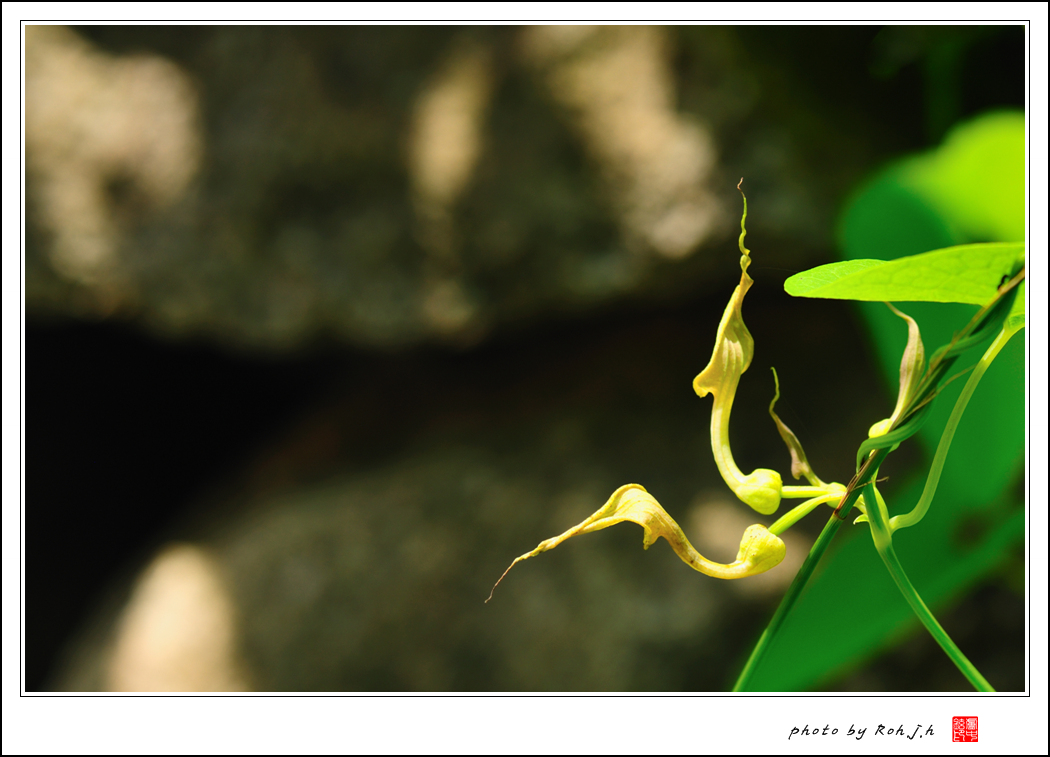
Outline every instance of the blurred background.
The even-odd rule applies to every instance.
[[[25,685],[27,690],[550,691],[717,691],[729,688],[828,514],[817,512],[788,532],[786,562],[759,578],[725,583],[691,572],[662,541],[643,552],[640,529],[629,524],[578,539],[514,569],[486,605],[489,589],[513,558],[589,516],[622,483],[644,484],[708,558],[731,562],[745,526],[763,519],[732,498],[709,455],[709,401],[696,398],[690,383],[709,358],[719,317],[738,278],[739,178],[748,194],[753,287],[744,313],[757,350],[734,407],[731,436],[740,467],[789,469],[790,459],[767,413],[775,365],[783,393],[778,409],[823,479],[847,482],[869,425],[891,413],[906,329],[883,309],[788,298],[782,281],[799,270],[846,257],[890,258],[968,241],[1024,239],[1024,26],[361,27],[27,26],[25,39],[26,219]],[[952,637],[999,690],[1025,689],[1024,344],[1016,338],[986,377],[959,432],[931,517],[897,539],[904,564]],[[967,691],[966,681],[912,619],[860,525],[844,535],[755,682],[767,690]],[[910,510],[939,431],[936,419],[884,466],[890,509]],[[973,307],[904,307],[919,318],[929,353],[965,324]]]

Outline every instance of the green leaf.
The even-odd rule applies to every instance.
[[[993,297],[1003,276],[1013,274],[1024,256],[1024,243],[988,243],[955,246],[889,261],[865,260],[851,260],[821,266],[792,276],[785,283],[785,291],[793,296],[870,301],[948,302],[983,305]]]
[[[1025,191],[1025,116],[1023,112],[1006,111],[987,114],[954,128],[941,147],[912,160],[901,169],[903,182],[928,200],[935,210],[963,237],[975,241],[1020,241],[1024,239]]]

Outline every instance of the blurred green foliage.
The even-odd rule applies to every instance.
[[[891,259],[964,243],[1023,241],[1025,225],[1025,118],[1022,112],[1000,112],[983,115],[952,130],[939,148],[894,163],[865,183],[847,204],[840,223],[840,242],[844,259]],[[1024,340],[1014,338],[990,368],[969,405],[950,450],[936,498],[925,521],[895,538],[896,551],[921,595],[936,612],[1005,561],[1024,534],[1023,492],[1017,487],[1024,470]],[[920,627],[882,565],[864,527],[857,527],[829,554],[785,624],[753,680],[752,690],[802,690],[824,685]],[[858,302],[891,395],[895,395],[906,328],[883,304]],[[948,342],[976,311],[975,305],[911,303],[904,309],[919,322],[928,352]],[[928,462],[964,382],[958,380],[943,390],[917,440]],[[890,470],[890,481],[882,486],[892,514],[906,512],[918,501],[927,474],[924,468],[901,477]],[[976,349],[959,364],[972,365],[980,355]],[[960,675],[959,689],[969,688]]]

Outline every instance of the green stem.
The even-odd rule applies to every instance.
[[[892,543],[887,543],[885,547],[878,550],[887,568],[905,599],[934,639],[976,690],[984,692],[994,692],[995,690],[968,659],[953,641],[934,616],[911,583],[894,551]]]
[[[783,486],[781,492],[782,499],[795,499],[811,497],[819,497],[830,493],[828,486]],[[840,497],[842,493],[841,490],[836,495]]]
[[[889,520],[889,528],[891,533],[901,528],[909,527],[921,521],[927,512],[935,494],[950,445],[965,409],[983,375],[1001,350],[1020,328],[1010,328],[1004,324],[1003,328],[973,370],[957,401],[941,436],[921,498],[911,512],[893,517]]]
[[[995,691],[986,680],[952,640],[923,601],[907,576],[894,550],[888,519],[888,511],[884,500],[873,482],[871,486],[874,502],[868,503],[867,512],[873,538],[876,548],[898,588],[913,611],[943,650],[972,685],[979,691],[991,692]]]
[[[842,503],[824,527],[792,582],[769,624],[763,632],[733,687],[733,692],[744,691],[757,668],[798,599],[815,569],[850,510],[859,497],[864,487],[873,477],[889,451],[889,447],[873,451],[843,495]]]
[[[779,535],[788,529],[819,506],[819,505],[841,499],[843,491],[826,493],[813,498],[795,507],[776,521],[769,529],[772,534]]]

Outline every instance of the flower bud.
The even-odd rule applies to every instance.
[[[766,515],[774,513],[777,509],[781,500],[782,488],[782,478],[778,472],[768,469],[757,469],[750,474],[744,477],[742,482],[738,483],[735,492],[738,498],[757,512]]]
[[[869,430],[869,438],[883,436],[891,430],[914,400],[914,396],[923,376],[925,367],[925,352],[919,328],[915,320],[900,311],[891,304],[885,303],[894,314],[906,321],[908,328],[908,340],[901,360],[898,398],[892,415],[888,418],[873,424]]]
[[[743,569],[742,576],[752,576],[765,572],[779,564],[784,558],[786,554],[786,545],[779,537],[769,532],[765,525],[755,524],[750,526],[745,530],[734,566],[738,565]]]
[[[871,426],[868,434],[869,438],[873,438],[884,435],[890,431],[894,418],[891,417],[880,421]]]

